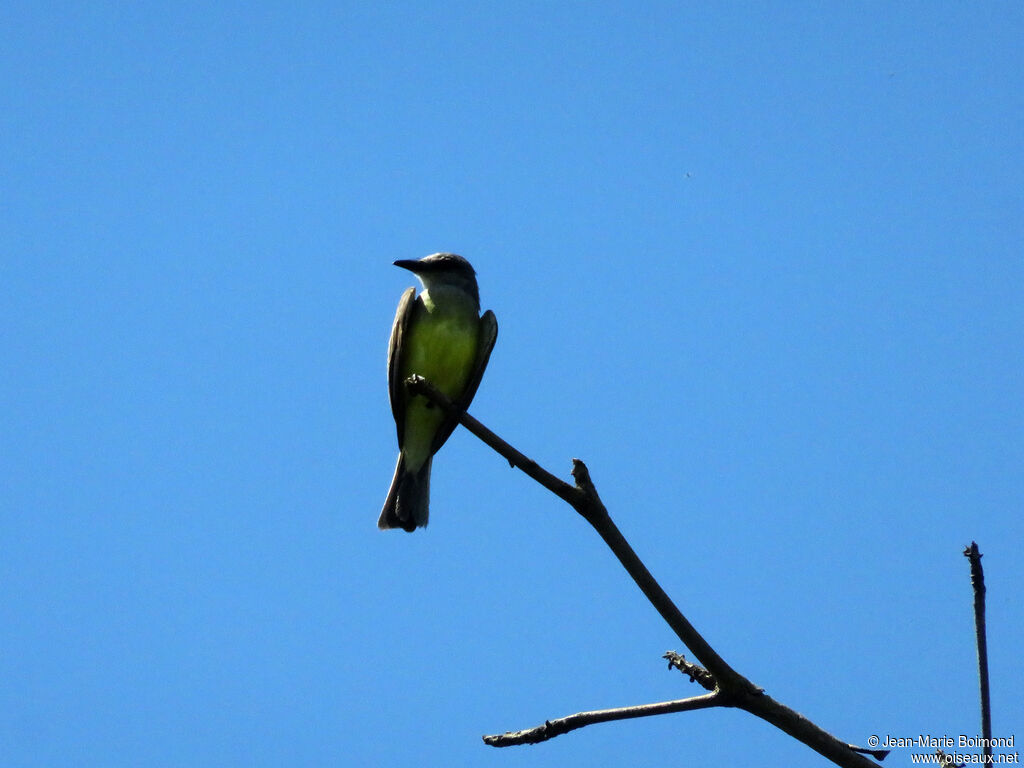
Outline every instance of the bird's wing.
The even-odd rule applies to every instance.
[[[404,441],[404,421],[406,409],[407,391],[400,377],[402,345],[415,305],[416,287],[409,287],[402,295],[397,310],[390,337],[387,366],[388,370],[389,398],[397,429],[399,449],[401,449]]]
[[[462,397],[455,403],[464,410],[468,408],[474,397],[482,378],[483,374],[496,341],[498,330],[496,318],[492,311],[488,310],[481,317],[479,323],[479,333],[476,358],[473,370],[467,381]],[[437,432],[431,452],[436,453],[451,435],[457,425],[457,421],[453,419],[448,419]]]

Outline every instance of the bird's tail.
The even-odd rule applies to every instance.
[[[404,453],[400,453],[389,492],[378,521],[378,529],[401,528],[408,532],[427,525],[429,513],[429,491],[432,457],[428,458],[417,472],[406,470]]]

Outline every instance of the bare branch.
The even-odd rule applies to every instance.
[[[553,720],[548,720],[543,724],[530,729],[496,735],[483,736],[483,741],[490,746],[503,747],[525,744],[535,744],[591,724],[708,708],[718,705],[719,694],[704,694],[704,695],[683,699],[619,708],[582,712]]]
[[[970,560],[971,581],[974,594],[974,610],[978,658],[980,693],[981,727],[984,740],[983,752],[987,759],[991,761],[992,749],[991,711],[987,652],[986,609],[986,590],[980,552],[977,543],[973,541],[962,553]]]
[[[691,699],[648,705],[656,709],[628,708],[630,715],[621,715],[622,710],[602,710],[595,718],[594,713],[580,713],[527,730],[484,739],[505,739],[508,744],[535,743],[589,724],[627,717],[639,717],[664,713],[656,707],[698,701],[701,709],[711,706],[731,706],[745,710],[774,725],[837,764],[846,768],[878,768],[877,764],[857,752],[858,748],[840,741],[798,713],[773,699],[727,664],[687,620],[647,569],[611,519],[598,495],[584,462],[574,458],[572,473],[576,482],[575,488],[565,483],[514,448],[453,403],[422,377],[413,375],[404,382],[411,392],[425,396],[507,460],[570,505],[592,525],[661,616],[717,683],[714,693]]]
[[[868,766],[879,768],[878,764],[861,755],[870,753],[878,759],[884,759],[889,750],[869,750],[842,742],[797,712],[764,694],[760,698],[736,705],[765,720],[818,752],[836,764],[848,768],[864,768]]]

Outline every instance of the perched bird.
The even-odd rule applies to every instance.
[[[411,396],[403,382],[414,373],[423,376],[454,403],[464,409],[468,407],[478,387],[497,337],[497,321],[490,310],[480,316],[479,294],[474,270],[466,259],[452,253],[436,253],[419,260],[397,260],[395,265],[413,272],[421,282],[423,290],[417,297],[415,287],[408,288],[401,297],[392,329],[388,357],[389,397],[397,429],[399,454],[392,483],[378,521],[379,529],[401,528],[409,532],[427,525],[429,513],[429,492],[432,458],[450,436],[457,423],[422,395]]]

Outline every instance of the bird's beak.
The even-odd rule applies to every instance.
[[[393,262],[394,265],[413,272],[417,272],[419,263],[418,260],[397,260]]]

